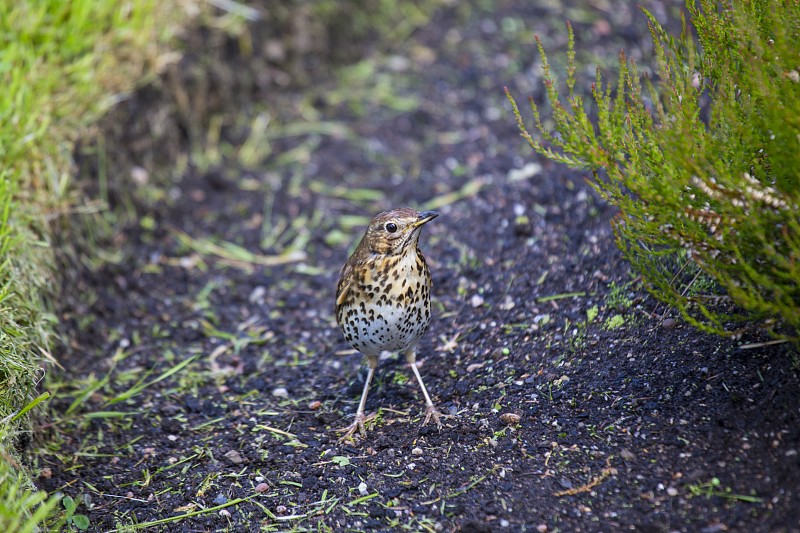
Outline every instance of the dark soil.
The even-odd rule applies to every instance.
[[[48,439],[37,461],[40,487],[88,499],[77,509],[89,517],[92,531],[107,531],[196,512],[200,514],[150,526],[152,531],[664,531],[800,531],[800,386],[796,354],[783,345],[741,351],[736,342],[694,331],[644,293],[615,246],[609,222],[614,212],[592,192],[583,175],[535,158],[519,136],[502,91],[504,84],[522,101],[530,93],[541,101],[541,73],[531,34],[540,34],[557,63],[565,50],[567,17],[574,23],[581,62],[614,65],[620,47],[635,57],[646,57],[649,40],[644,17],[631,3],[614,1],[569,6],[513,0],[484,10],[482,1],[443,8],[399,48],[368,56],[369,75],[327,75],[302,88],[275,89],[261,102],[280,126],[274,136],[257,137],[250,94],[240,128],[223,128],[217,148],[223,155],[195,154],[163,196],[115,236],[103,267],[70,280],[61,309],[70,345],[55,355],[67,370],[52,386],[55,421],[39,432]],[[340,445],[337,431],[351,422],[364,379],[361,357],[344,343],[332,313],[338,271],[372,215],[389,207],[437,208],[443,214],[423,232],[422,248],[433,270],[434,320],[419,346],[420,368],[435,402],[448,417],[443,430],[420,425],[424,404],[409,369],[393,357],[382,362],[366,408],[379,416],[365,440]],[[146,117],[154,91],[144,89],[127,108]],[[187,366],[131,396],[122,394],[188,360]],[[265,157],[248,160],[241,154],[247,139],[256,139]],[[678,21],[673,7],[648,3],[661,20]],[[203,246],[236,243],[223,253]],[[263,266],[267,257],[288,263]],[[592,68],[580,82],[586,92]]]

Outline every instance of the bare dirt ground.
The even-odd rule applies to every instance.
[[[267,89],[243,94],[237,122],[207,126],[205,152],[174,163],[173,183],[148,204],[128,206],[136,214],[105,248],[108,261],[95,271],[68,273],[60,314],[70,343],[56,354],[67,370],[52,384],[54,421],[40,429],[39,485],[76,497],[94,532],[139,525],[153,531],[640,531],[645,532],[800,531],[800,389],[797,353],[783,346],[740,351],[737,342],[704,335],[686,326],[642,290],[615,246],[609,222],[613,214],[577,173],[535,158],[519,137],[501,89],[506,84],[517,98],[541,97],[541,75],[532,37],[537,32],[557,62],[566,45],[565,19],[573,20],[580,62],[613,66],[620,47],[634,57],[646,57],[649,41],[644,16],[628,2],[538,3],[510,0],[496,3],[476,1],[442,8],[399,47],[316,79],[301,89],[286,83],[266,60],[249,73],[273,75]],[[433,270],[434,321],[418,347],[422,373],[436,403],[448,417],[443,431],[420,426],[423,403],[410,371],[394,357],[383,361],[366,407],[376,421],[364,441],[340,445],[337,431],[351,421],[365,376],[360,355],[349,349],[334,322],[333,299],[338,271],[372,215],[383,209],[405,205],[442,212],[424,231],[421,245]],[[123,105],[116,126],[134,142],[153,133],[135,126],[165,107],[156,90],[146,88]],[[221,77],[280,49],[259,46],[251,59],[236,52],[216,66]],[[647,3],[661,20],[677,21],[674,5]],[[190,57],[179,64],[179,75],[204,66]],[[134,187],[148,176],[139,170],[122,186]]]

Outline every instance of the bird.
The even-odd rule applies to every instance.
[[[347,342],[367,358],[368,373],[354,421],[345,429],[340,441],[353,440],[356,432],[365,438],[365,407],[372,379],[382,351],[395,351],[403,354],[418,382],[426,403],[424,427],[432,418],[441,431],[442,426],[439,413],[431,400],[416,363],[416,345],[431,322],[431,272],[418,245],[423,226],[440,215],[434,211],[420,212],[407,207],[381,212],[372,219],[361,240],[341,270],[336,292],[335,311],[337,322]]]

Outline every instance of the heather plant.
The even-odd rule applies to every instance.
[[[537,153],[575,168],[592,170],[592,184],[606,200],[620,208],[613,224],[619,248],[656,297],[677,309],[692,325],[724,336],[740,336],[747,328],[762,327],[780,340],[800,341],[800,30],[800,3],[796,1],[743,0],[726,2],[699,0],[687,2],[688,19],[679,37],[670,36],[646,10],[657,66],[653,80],[642,80],[635,63],[620,53],[618,80],[614,88],[602,79],[599,68],[591,88],[592,99],[586,103],[576,88],[574,39],[570,25],[565,95],[563,101],[540,40],[536,39],[543,64],[545,89],[552,113],[553,131],[544,126],[539,105],[530,100],[537,137],[531,134],[513,97],[506,91],[522,135]]]

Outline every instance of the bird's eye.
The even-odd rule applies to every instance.
[[[390,222],[385,225],[385,228],[389,233],[393,233],[397,231],[397,225],[391,222]]]

